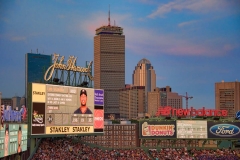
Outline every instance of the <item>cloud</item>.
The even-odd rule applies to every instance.
[[[158,4],[158,0],[137,0],[141,3],[147,4],[154,5]]]
[[[186,0],[174,0],[174,1],[164,4],[160,4],[157,9],[157,10],[152,13],[149,16],[148,14],[148,18],[163,17],[168,13],[174,11],[180,11],[187,10],[193,12],[205,14],[211,12],[215,11],[219,11],[232,10],[232,12],[239,10],[238,6],[240,5],[240,3],[239,1],[235,1],[217,0],[190,0],[192,1]]]
[[[217,56],[225,54],[227,50],[228,51],[234,48],[233,46],[229,44],[225,45],[224,42],[226,41],[221,41],[222,39],[215,38],[214,40],[209,39],[200,43],[197,37],[194,38],[194,40],[182,36],[184,35],[173,33],[168,33],[152,30],[148,28],[144,28],[139,25],[135,27],[130,26],[134,23],[130,14],[122,14],[120,15],[116,14],[111,16],[111,24],[113,24],[113,19],[117,19],[117,26],[120,26],[124,28],[124,34],[126,37],[126,47],[127,51],[134,54],[145,55],[156,55],[160,54],[179,55],[204,56]],[[92,39],[95,34],[95,30],[99,27],[103,26],[108,24],[108,14],[101,12],[99,12],[92,15],[86,19],[79,21],[76,28],[81,31],[80,32],[84,34],[91,39]],[[198,22],[194,20],[195,21],[184,22],[179,24],[178,26],[181,27],[192,24]],[[216,45],[218,41],[219,42],[217,47]],[[192,36],[189,37],[192,38]]]
[[[167,13],[171,11],[172,10],[175,3],[173,2],[169,2],[168,4],[164,4],[164,5],[158,7],[157,11],[154,12],[147,17],[152,18],[153,18],[157,16],[163,17],[165,13]]]
[[[183,22],[177,25],[180,27],[182,27],[194,24],[200,21],[194,20],[192,21]]]
[[[61,14],[57,16],[58,18],[62,19],[66,18],[66,15]]]
[[[79,28],[84,31],[84,33],[88,35],[88,36],[92,38],[95,34],[95,30],[100,27],[106,25],[104,26],[108,25],[108,14],[102,12],[98,12],[98,13],[93,14],[87,19],[82,20],[77,24],[77,28]],[[130,15],[128,15],[120,14],[122,15],[114,14],[110,16],[111,25],[121,26],[122,22],[125,21],[130,18]]]
[[[224,50],[229,51],[233,50],[233,49],[237,48],[237,45],[229,44],[225,44],[223,47]]]
[[[25,41],[26,39],[26,37],[22,36],[13,36],[15,37],[11,37],[10,40],[13,41]]]
[[[127,35],[126,42],[126,47],[130,50],[136,54],[144,55],[148,55],[153,54],[153,55],[160,54],[178,55],[207,56],[217,56],[225,54],[225,52],[229,50],[227,49],[232,49],[231,47],[227,45],[228,46],[221,47],[213,45],[213,44],[210,39],[208,42],[196,43],[193,42],[189,39],[182,37],[181,36],[176,34],[174,35],[169,34],[165,33],[158,33],[150,30],[135,28],[125,27],[125,34]]]
[[[166,80],[168,78],[164,77],[158,76],[157,75],[156,80]]]

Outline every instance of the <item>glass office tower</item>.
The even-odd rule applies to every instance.
[[[52,55],[47,55],[32,53],[27,53],[25,56],[25,94],[27,99],[28,82],[29,83],[36,82],[40,83],[44,83],[44,75],[46,71],[52,64]]]

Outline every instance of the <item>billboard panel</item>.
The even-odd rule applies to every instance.
[[[27,129],[27,124],[4,124],[4,127],[0,127],[0,158],[3,157],[14,154],[22,152],[27,150],[27,133],[28,127]]]
[[[148,138],[152,139],[157,138],[176,138],[176,121],[147,121],[143,122],[140,122],[140,133],[139,137],[142,138]]]
[[[240,138],[240,122],[216,122],[211,121],[207,122],[208,130],[208,138],[216,138],[225,139],[236,138]]]
[[[206,139],[207,137],[207,121],[203,121],[185,120],[177,120],[177,138],[192,139]]]
[[[32,120],[31,135],[58,134],[71,134],[94,133],[103,133],[104,123],[104,91],[99,89],[87,88],[68,86],[55,85],[45,84],[32,83],[32,109],[31,118]]]

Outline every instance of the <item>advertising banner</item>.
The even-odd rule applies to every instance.
[[[27,124],[4,124],[4,127],[1,127],[0,130],[0,158],[3,157],[18,153],[22,152],[27,150]]]
[[[208,138],[216,138],[225,139],[236,138],[240,138],[240,122],[209,122],[211,121],[207,122],[208,130]]]
[[[94,97],[95,95],[94,99],[95,105],[98,105],[103,106],[104,104],[104,91],[102,90],[95,90]]]
[[[45,128],[45,103],[33,103],[33,108],[32,112],[33,110],[32,117],[32,133],[35,134],[44,134]]]
[[[50,127],[46,127],[46,134],[69,134],[84,133],[92,133],[94,132],[93,127],[94,126],[52,126]]]
[[[92,88],[87,88],[68,86],[45,84],[41,84],[41,88],[37,83],[32,83],[33,87],[32,92],[33,99],[32,106],[32,128],[31,135],[54,134],[76,134],[100,132],[103,133],[104,123],[104,91],[100,89],[96,90]],[[89,129],[82,129],[87,128]]]
[[[228,112],[227,110],[223,110],[207,109],[204,107],[203,107],[200,109],[196,109],[192,107],[189,109],[183,109],[173,108],[170,106],[166,106],[164,107],[160,106],[157,111],[156,114],[156,116],[179,116],[177,117],[186,116],[192,116],[190,117],[199,116],[205,116],[209,117],[214,116],[220,116],[224,117],[228,116]]]
[[[150,139],[159,138],[176,138],[176,121],[146,121],[144,122],[140,122],[140,138],[152,138]]]
[[[177,120],[177,138],[192,139],[206,139],[207,137],[207,121],[203,121],[185,120]]]

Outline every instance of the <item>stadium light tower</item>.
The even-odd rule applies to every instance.
[[[186,109],[188,109],[188,99],[192,99],[193,97],[192,96],[188,96],[188,93],[186,91],[186,95],[180,95],[186,99]]]

